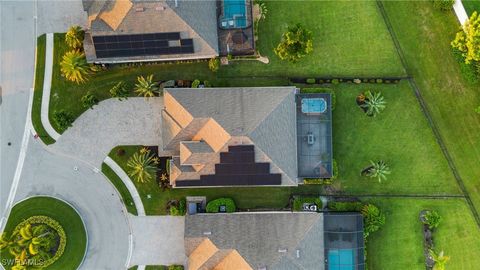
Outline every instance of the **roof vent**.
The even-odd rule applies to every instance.
[[[156,6],[155,9],[157,11],[164,11],[166,8],[163,6]]]
[[[144,10],[144,8],[142,7],[136,7],[135,10],[137,12],[143,12]]]
[[[203,232],[203,235],[210,235],[213,233],[210,231],[207,231]]]
[[[300,251],[298,248],[296,251],[296,258],[300,258]]]
[[[286,253],[287,251],[287,249],[278,249],[278,252],[281,253]]]

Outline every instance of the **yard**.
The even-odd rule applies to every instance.
[[[442,12],[434,9],[430,2],[409,1],[405,2],[388,2],[384,3],[387,12],[406,58],[409,71],[414,77],[443,138],[469,194],[476,208],[480,210],[480,168],[478,164],[480,157],[480,134],[478,130],[480,123],[480,116],[473,110],[480,105],[479,84],[472,84],[465,81],[461,74],[460,68],[453,55],[450,44],[459,28],[458,22],[453,12]],[[413,17],[412,14],[419,14]]]
[[[59,222],[65,232],[67,237],[67,241],[64,253],[57,261],[45,269],[52,270],[57,269],[61,270],[66,269],[76,269],[82,261],[85,253],[87,240],[86,233],[83,223],[76,211],[68,205],[61,201],[50,197],[34,197],[16,204],[12,209],[5,228],[5,233],[10,234],[17,224],[31,216],[42,215],[50,217]],[[6,255],[2,254],[1,258],[11,258],[10,254]],[[11,269],[6,264],[6,269]],[[2,250],[3,253],[9,251]],[[3,259],[1,264],[4,264]]]
[[[362,84],[358,85],[350,84],[340,84],[334,87],[337,97],[336,108],[333,112],[333,131],[334,157],[337,161],[339,169],[339,181],[344,192],[356,194],[460,194],[456,182],[424,116],[408,82],[404,80],[397,84]],[[383,94],[387,103],[385,110],[376,117],[367,117],[355,103],[355,99],[358,94],[365,90],[379,91]],[[370,179],[360,176],[361,170],[368,166],[370,160],[375,161],[383,160],[390,166],[391,172],[387,180],[380,183],[375,179]]]
[[[221,67],[219,72],[220,76],[226,75],[235,76],[328,76],[401,76],[405,74],[385,25],[374,1],[363,2],[359,1],[266,1],[268,11],[265,21],[260,22],[257,48],[263,56],[268,56],[270,64],[255,63],[247,64],[239,62],[227,67]],[[313,32],[313,53],[294,64],[282,61],[274,54],[273,50],[280,41],[282,34],[286,31],[287,27],[296,23],[300,23]]]
[[[419,212],[424,209],[437,210],[442,217],[438,230],[434,232],[433,237],[436,251],[444,250],[445,255],[452,257],[445,267],[450,270],[471,269],[477,269],[480,264],[480,258],[477,253],[480,245],[480,232],[466,203],[463,199],[432,200],[422,199],[371,199],[367,201],[375,204],[386,213],[386,223],[381,229],[370,236],[367,246],[368,250],[368,257],[367,261],[369,269],[412,270],[425,270],[423,253],[422,226],[418,218]]]
[[[462,0],[462,2],[466,10],[468,15],[471,16],[474,11],[480,12],[480,1],[478,0]]]

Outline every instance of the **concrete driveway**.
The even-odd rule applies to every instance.
[[[185,264],[187,259],[185,255],[184,242],[184,227],[185,217],[163,216],[157,216],[137,217],[130,215],[129,219],[132,231],[133,239],[133,251],[130,266],[137,265],[158,265]]]
[[[163,108],[163,97],[147,99],[141,98],[129,98],[123,101],[116,99],[109,99],[101,102],[92,109],[85,112],[74,122],[73,126],[66,130],[55,144],[48,146],[54,151],[69,156],[73,156],[91,164],[99,169],[101,164],[112,148],[118,145],[161,145],[161,111]]]

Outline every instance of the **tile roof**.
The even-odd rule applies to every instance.
[[[208,239],[219,249],[235,249],[253,269],[259,269],[265,267],[270,270],[275,269],[324,269],[324,245],[323,214],[319,213],[293,212],[277,212],[275,213],[243,213],[221,214],[199,214],[186,217],[185,230],[185,248],[188,254],[198,243],[199,239]]]

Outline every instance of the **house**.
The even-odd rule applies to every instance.
[[[207,59],[221,55],[226,55],[230,53],[236,55],[254,53],[253,26],[251,22],[251,8],[248,0],[238,1],[229,0],[221,1],[199,0],[164,0],[146,1],[124,0],[83,0],[83,5],[88,17],[88,26],[85,33],[84,46],[87,61],[97,63],[113,63],[155,61],[168,61],[202,59]]]
[[[158,152],[172,155],[170,166],[170,181],[173,187],[202,187],[225,186],[296,186],[305,177],[330,178],[332,170],[330,94],[299,94],[295,87],[250,87],[248,88],[204,88],[200,89],[180,88],[169,88],[164,90],[164,108],[162,112],[162,144]],[[306,101],[323,101],[310,107],[305,105]]]
[[[187,269],[192,270],[200,269],[205,270],[268,270],[341,269],[364,270],[364,260],[363,221],[360,213],[325,213],[293,212],[250,212],[248,213],[216,214],[199,214],[186,217],[185,226],[185,250],[188,258]]]

